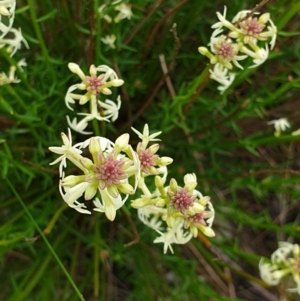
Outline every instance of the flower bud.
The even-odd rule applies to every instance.
[[[69,62],[68,67],[70,70],[72,72],[78,75],[81,79],[83,81],[85,80],[85,76],[81,69],[80,69],[79,65],[78,65],[74,63],[70,63]]]
[[[65,177],[61,182],[62,186],[67,187],[72,187],[76,185],[85,181],[85,177],[86,177],[85,175],[77,176],[72,175]]]
[[[173,161],[173,159],[169,157],[160,157],[157,161],[156,159],[156,164],[160,166],[165,166],[171,164]]]
[[[135,191],[134,189],[130,184],[126,183],[121,183],[123,184],[119,184],[118,187],[119,191],[125,194],[129,194],[132,195]]]
[[[128,135],[130,134],[126,133],[122,135],[117,138],[115,142],[115,149],[118,153],[119,152],[122,150],[126,149],[128,145],[130,136]]]

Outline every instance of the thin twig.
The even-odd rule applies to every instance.
[[[160,21],[156,23],[152,30],[150,34],[143,53],[143,57],[144,59],[147,55],[150,47],[153,42],[154,38],[157,34],[159,30],[169,17],[173,14],[182,6],[188,2],[190,0],[183,0],[167,12]]]
[[[21,160],[24,164],[34,167],[34,168],[39,170],[43,172],[45,172],[51,174],[57,174],[55,175],[59,174],[59,171],[48,168],[43,167],[39,165],[25,159],[24,156],[25,156],[23,152]]]
[[[177,24],[175,22],[170,30],[170,31],[173,35],[174,41],[175,41],[174,50],[171,61],[169,65],[169,70],[173,70],[176,59],[180,48],[180,40],[178,36],[176,28],[177,28]]]
[[[153,5],[151,9],[147,15],[141,20],[141,22],[136,25],[131,31],[130,35],[126,37],[123,43],[123,44],[127,45],[133,39],[136,34],[144,24],[158,8],[162,2],[162,0],[157,0]]]
[[[169,74],[168,68],[165,61],[165,57],[164,54],[160,54],[159,57],[159,58],[163,73],[165,76],[166,85],[167,85],[169,91],[172,98],[176,96],[176,92],[175,91],[170,77]]]
[[[248,13],[247,13],[245,17],[244,17],[235,24],[238,25],[239,25],[239,23],[244,21],[250,17],[252,17],[254,14],[256,12],[268,2],[270,0],[264,0],[258,4]]]
[[[131,228],[134,236],[134,239],[131,241],[125,244],[124,247],[128,247],[138,243],[140,240],[140,238],[136,227],[131,218],[123,208],[121,208],[122,212],[125,216],[130,225]]]

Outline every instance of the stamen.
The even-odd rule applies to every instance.
[[[176,210],[182,211],[186,210],[191,206],[192,206],[194,199],[191,194],[188,193],[188,189],[187,188],[183,188],[181,189],[177,189],[174,194],[172,193],[171,197],[171,201],[169,204],[169,205],[174,206]]]
[[[138,156],[141,164],[141,168],[143,172],[148,173],[149,173],[149,169],[154,166],[155,166],[155,161],[158,157],[157,155],[153,155],[150,150],[151,149],[142,150],[142,149],[138,151]]]
[[[97,77],[94,75],[90,76],[86,76],[87,87],[87,91],[91,91],[94,95],[97,95],[100,91],[101,87],[105,84],[102,81],[104,77],[104,74],[101,74],[101,75]]]
[[[123,161],[114,159],[113,155],[110,154],[102,165],[95,166],[95,173],[96,171],[95,179],[102,181],[103,181],[104,185],[104,187],[109,186],[113,184],[117,185],[120,184],[120,180],[126,179],[128,177],[122,169],[124,163]]]

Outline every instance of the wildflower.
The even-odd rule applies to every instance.
[[[271,256],[271,262],[267,262],[262,258],[259,263],[260,276],[264,281],[270,285],[278,285],[282,279],[287,277],[290,275],[294,281],[297,287],[287,289],[291,292],[297,292],[300,296],[300,248],[298,244],[293,244],[286,242],[279,242],[279,247]]]
[[[3,72],[0,73],[0,86],[7,84],[15,83],[19,83],[21,81],[16,77],[15,73],[17,69],[17,68],[22,72],[24,71],[22,67],[28,66],[25,60],[25,59],[21,59],[21,60],[17,62],[17,66],[10,66],[8,76]]]
[[[125,134],[121,136],[113,143],[109,140],[103,137],[93,137],[83,142],[72,146],[71,137],[69,131],[69,138],[64,134],[62,134],[64,144],[61,148],[55,147],[48,148],[54,152],[61,155],[53,164],[61,161],[60,170],[61,179],[60,184],[60,192],[65,202],[71,207],[75,208],[77,211],[82,212],[82,206],[78,200],[83,195],[86,200],[92,200],[98,192],[101,197],[101,201],[96,198],[94,202],[97,211],[104,212],[109,220],[114,220],[117,211],[125,202],[129,194],[133,194],[137,187],[139,167],[137,156],[131,147],[128,143],[129,135]],[[69,160],[81,170],[82,174],[65,176],[64,171],[67,159]],[[82,149],[88,147],[92,159],[82,156]],[[134,186],[128,182],[130,177],[133,177]],[[125,194],[125,198],[121,198],[121,194]]]
[[[224,68],[219,68],[218,64],[213,67],[213,69],[209,70],[210,74],[210,78],[213,79],[221,84],[217,89],[221,91],[221,94],[231,85],[235,78],[235,73],[229,72],[228,73],[228,69]]]
[[[121,105],[121,99],[119,95],[117,98],[117,104],[111,100],[107,99],[103,102],[99,100],[98,103],[103,110],[103,115],[104,115],[106,119],[111,119],[111,121],[115,121],[118,117],[119,116],[119,112]]]
[[[268,57],[269,53],[269,49],[267,45],[266,46],[265,48],[260,48],[255,44],[253,45],[251,44],[254,51],[244,46],[241,48],[241,52],[242,52],[253,58],[253,62],[255,63],[248,68],[253,68],[258,66],[265,62]]]
[[[182,226],[182,222],[178,219],[173,226],[172,228],[168,228],[166,232],[162,232],[158,230],[156,230],[161,236],[155,239],[153,243],[163,243],[164,245],[164,254],[166,254],[168,249],[170,249],[171,253],[174,253],[172,246],[172,244],[184,244],[188,242],[192,237],[193,236],[189,233],[184,231]]]
[[[9,54],[10,52],[10,56],[13,56],[17,50],[21,48],[22,43],[24,44],[26,48],[29,48],[29,46],[27,42],[23,36],[20,27],[19,30],[18,30],[14,28],[9,28],[11,29],[7,32],[15,37],[11,38],[4,38],[0,39],[0,48],[4,47],[4,46],[8,47],[6,49]]]
[[[154,141],[160,141],[160,139],[155,139],[155,137],[159,136],[161,133],[161,131],[154,133],[150,135],[149,134],[149,129],[148,124],[145,124],[144,128],[143,129],[143,133],[141,133],[132,127],[131,128],[138,136],[142,141],[142,144],[144,148],[146,148],[149,142]]]
[[[112,87],[117,87],[122,85],[124,81],[118,78],[116,73],[112,69],[105,65],[101,65],[97,67],[93,65],[90,66],[90,76],[86,76],[78,65],[74,63],[69,63],[68,66],[71,71],[79,76],[82,82],[71,86],[68,89],[65,98],[65,103],[68,109],[73,110],[72,106],[78,99],[81,106],[89,102],[90,104],[90,113],[81,113],[77,114],[85,116],[82,120],[78,122],[76,117],[71,121],[67,115],[67,120],[70,127],[74,130],[83,134],[87,134],[91,133],[83,130],[87,127],[89,121],[96,119],[100,121],[104,121],[109,122],[110,118],[113,122],[118,118],[118,114],[121,104],[121,99],[119,95],[117,99],[117,104],[113,103],[113,101],[107,99],[105,102],[100,101],[100,94],[109,95],[113,92],[109,89]],[[73,92],[78,89],[85,91],[85,94],[78,94]],[[100,75],[96,76],[99,71]]]
[[[245,10],[240,12],[233,18],[232,22],[238,24],[239,29],[233,30],[229,35],[236,38],[246,44],[251,44],[249,43],[257,44],[257,41],[265,41],[269,38],[271,38],[270,43],[270,49],[273,49],[276,41],[277,33],[277,29],[270,17],[270,13],[263,13],[258,19],[256,16],[260,13],[254,13],[255,17],[250,16],[245,19],[245,18],[251,11]],[[267,22],[270,24],[266,27]]]
[[[8,76],[3,72],[0,73],[0,86],[7,84],[14,83],[19,83],[20,81],[15,75],[16,68],[15,66],[11,66],[9,70],[9,74]]]
[[[144,191],[145,193],[149,193],[146,185],[145,184],[145,177],[152,175],[156,175],[160,174],[165,180],[167,176],[167,170],[166,166],[172,163],[173,159],[169,157],[160,157],[156,154],[159,148],[159,144],[155,144],[148,146],[149,142],[160,140],[155,138],[162,132],[159,132],[149,135],[149,128],[147,124],[145,124],[144,128],[142,133],[133,128],[132,129],[139,137],[142,141],[138,143],[136,150],[139,159],[140,165],[140,171],[139,182],[138,187]]]
[[[61,136],[63,143],[64,144],[60,147],[49,147],[49,150],[57,154],[62,155],[49,165],[53,165],[59,162],[61,162],[59,167],[60,175],[61,177],[63,173],[63,168],[67,167],[66,166],[66,159],[68,159],[74,163],[76,166],[78,163],[79,157],[78,157],[82,152],[82,151],[72,146],[72,137],[70,129],[68,129],[68,137],[66,134],[62,133],[61,132]]]
[[[106,95],[110,95],[112,93],[109,87],[118,87],[123,85],[124,81],[118,78],[117,74],[109,67],[105,65],[101,65],[97,67],[91,65],[89,70],[90,74],[89,76],[84,75],[81,69],[77,64],[73,63],[69,63],[68,66],[71,71],[79,76],[82,82],[73,86],[68,91],[65,99],[67,103],[79,99],[79,104],[83,105],[87,102],[94,96],[97,98],[101,93]],[[83,95],[70,93],[76,89],[83,90],[87,92]],[[97,72],[101,73],[97,77]]]
[[[223,67],[228,69],[232,69],[233,67],[231,63],[232,62],[239,68],[243,69],[241,65],[238,62],[238,60],[242,60],[246,58],[246,56],[238,56],[239,48],[238,44],[232,42],[232,40],[223,35],[212,39],[210,43],[212,53],[208,51],[208,49],[204,47],[199,47],[198,49],[200,53],[207,56],[210,60],[210,64],[218,64]]]
[[[273,120],[266,123],[269,125],[274,125],[275,131],[274,135],[276,136],[280,136],[282,131],[284,131],[291,126],[290,125],[290,124],[286,118],[279,118],[281,119]]]
[[[166,214],[166,209],[153,206],[146,206],[144,207],[139,209],[138,212],[138,216],[141,221],[146,225],[151,228],[155,230],[162,230],[162,224],[163,222],[161,218],[162,215]]]
[[[108,15],[104,13],[105,9],[107,5],[108,4],[103,3],[105,4],[102,4],[100,7],[99,5],[98,12],[100,16],[101,17],[105,19],[108,23],[111,23],[112,22],[112,18]]]
[[[212,27],[214,30],[211,36],[210,43],[210,51],[205,47],[199,47],[198,50],[201,54],[206,56],[210,59],[210,63],[214,65],[210,72],[210,77],[221,84],[218,88],[222,93],[229,87],[235,78],[235,74],[227,71],[237,67],[243,70],[243,66],[239,63],[249,57],[253,60],[253,64],[249,68],[256,67],[265,62],[269,54],[269,49],[273,49],[276,40],[277,32],[276,27],[270,18],[270,14],[266,13],[258,16],[259,13],[254,13],[250,15],[250,11],[241,11],[235,16],[231,22],[226,19],[226,14],[227,10],[225,6],[223,14],[217,12],[218,21]],[[226,35],[225,30],[228,31]]]
[[[131,10],[131,6],[130,4],[122,3],[118,5],[115,8],[116,11],[119,11],[118,15],[114,18],[114,22],[117,23],[124,19],[131,19],[132,15],[133,15]]]
[[[195,174],[187,174],[184,178],[185,187],[180,187],[175,179],[171,179],[169,186],[165,187],[165,180],[158,176],[155,177],[155,184],[156,188],[154,192],[142,188],[144,193],[141,197],[136,199],[131,202],[132,207],[138,209],[140,221],[157,231],[161,236],[154,240],[155,243],[161,242],[164,243],[164,253],[169,249],[173,252],[172,243],[183,244],[190,240],[193,236],[196,237],[199,231],[210,237],[215,235],[213,230],[211,229],[215,213],[209,197],[203,197],[201,193],[194,188],[197,186],[197,180]],[[164,223],[158,222],[162,220]]]
[[[84,135],[89,135],[93,133],[94,132],[88,131],[83,131],[87,128],[88,124],[88,121],[92,120],[94,118],[87,118],[82,120],[78,122],[77,121],[77,117],[74,117],[72,121],[70,120],[69,116],[66,116],[67,122],[69,127],[73,130]]]
[[[8,33],[12,26],[14,21],[15,10],[16,2],[15,0],[1,0],[0,3],[0,39],[2,38]],[[4,19],[8,18],[8,22],[7,26],[3,21],[3,17]]]
[[[101,41],[105,44],[107,44],[110,48],[114,49],[117,47],[114,45],[116,38],[116,37],[113,33],[112,35],[108,35],[102,38],[101,37]]]

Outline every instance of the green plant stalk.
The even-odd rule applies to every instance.
[[[94,133],[95,136],[101,136],[100,128],[99,127],[99,123],[97,119],[93,119],[92,122]]]
[[[40,28],[38,24],[38,20],[36,14],[34,4],[34,0],[28,0],[28,4],[30,9],[30,14],[34,29],[39,42],[39,44],[41,48],[43,56],[46,60],[47,66],[49,71],[50,71],[52,78],[52,79],[55,83],[56,75],[52,65],[50,62],[50,58],[48,50],[43,38]]]
[[[38,225],[28,209],[27,208],[22,199],[8,178],[6,178],[5,181],[11,190],[12,192],[18,200],[26,213],[37,230],[52,254],[55,259],[71,284],[73,287],[76,293],[81,301],[85,301],[84,297],[83,296],[76,285],[68,272],[56,253],[47,239]]]
[[[183,95],[179,95],[173,98],[174,103],[180,102],[182,104],[186,104],[189,99],[192,98],[192,97],[197,90],[197,89],[206,78],[208,76],[211,65],[209,63],[199,76],[196,77],[189,88],[189,90],[187,94]]]
[[[52,230],[58,219],[64,210],[68,208],[68,205],[64,202],[62,206],[56,211],[53,217],[47,226],[43,231],[43,232],[45,235],[49,234]]]
[[[52,258],[51,254],[49,254],[43,262],[41,266],[39,267],[37,271],[35,271],[32,275],[32,279],[30,276],[31,281],[26,285],[24,290],[21,291],[16,298],[13,295],[13,299],[9,299],[12,301],[21,301],[25,299],[28,295],[34,288],[41,278],[45,272],[50,263]],[[57,245],[57,244],[58,243],[54,244]]]
[[[290,5],[290,7],[287,11],[286,9],[286,14],[278,21],[276,25],[278,30],[281,30],[289,21],[292,17],[300,11],[300,2],[295,3],[297,4]]]
[[[28,111],[28,107],[26,105],[23,100],[16,91],[16,89],[13,89],[10,84],[6,84],[8,85],[5,85],[5,89],[18,101],[20,106],[26,111]]]
[[[95,242],[94,249],[94,293],[94,297],[99,297],[100,287],[100,282],[99,263],[99,244],[100,240],[99,225],[99,221],[98,216],[96,216],[95,221],[95,237],[94,244]]]
[[[95,40],[95,52],[94,59],[96,64],[98,64],[102,56],[101,51],[101,20],[100,16],[98,12],[99,2],[100,1],[96,0],[94,2],[94,7],[95,25],[95,33],[96,31]]]
[[[186,113],[190,108],[204,87],[205,83],[206,80],[209,75],[209,70],[211,66],[209,63],[199,76],[198,75],[190,85],[188,93],[184,95],[180,95],[173,98],[174,111],[173,114],[176,115],[178,114],[183,120]]]

